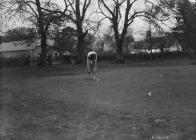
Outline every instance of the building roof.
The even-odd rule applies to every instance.
[[[19,51],[30,50],[36,48],[32,45],[27,47],[25,43],[19,42],[7,42],[9,43],[4,43],[0,44],[0,52],[6,52],[15,51]]]
[[[2,52],[6,52],[19,51],[23,51],[35,49],[37,46],[40,46],[40,40],[37,40],[33,41],[29,42],[31,41],[18,41],[3,43],[0,44],[0,53]],[[54,43],[54,41],[52,40],[47,40],[47,44],[50,46],[52,46]]]

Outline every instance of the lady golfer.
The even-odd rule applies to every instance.
[[[91,72],[93,73],[93,79],[96,80],[96,72],[97,58],[97,53],[94,51],[92,51],[88,53],[87,56],[87,70],[89,77]]]

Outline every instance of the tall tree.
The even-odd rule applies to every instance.
[[[105,49],[105,45],[111,44],[108,46],[112,46],[113,40],[113,36],[109,30],[106,30],[106,32],[102,34],[98,34],[98,41],[97,39],[96,45],[98,48],[101,54],[102,53],[103,53]]]
[[[68,6],[69,15],[66,15],[66,17],[70,19],[75,25],[77,29],[77,47],[78,63],[83,63],[85,59],[85,38],[88,33],[88,30],[85,30],[84,27],[85,22],[88,20],[86,16],[88,10],[90,6],[93,1],[94,0],[64,0],[65,4],[65,6]]]
[[[67,27],[63,29],[62,30],[57,32],[54,39],[55,39],[56,48],[55,49],[61,54],[65,53],[66,51],[73,52],[75,48],[73,47],[77,44],[75,42],[77,41],[76,36],[76,32],[77,34],[76,30],[70,27]]]
[[[27,40],[32,40],[36,38],[37,36],[37,34],[36,29],[32,28],[20,27],[19,28],[15,28],[7,31],[3,37],[3,41],[6,42],[16,41]]]
[[[88,33],[85,38],[85,48],[84,49],[88,51],[91,51],[92,49],[92,45],[94,44],[95,40],[95,38],[93,34]]]
[[[0,3],[0,34],[2,35],[5,31],[5,27],[7,27],[7,26],[6,22],[9,14],[9,12],[7,12],[7,4],[8,4],[6,0],[1,0]]]
[[[99,0],[99,13],[100,13],[111,22],[115,37],[116,42],[117,62],[124,63],[123,50],[124,49],[122,49],[126,34],[127,34],[128,27],[130,27],[134,20],[139,17],[146,17],[151,20],[153,24],[157,25],[157,20],[162,21],[166,19],[164,19],[158,18],[157,15],[159,15],[159,12],[163,12],[163,10],[162,8],[158,6],[158,0],[154,4],[152,1],[144,0]],[[141,7],[136,9],[136,7],[135,6],[138,1],[143,2],[143,3],[145,7],[145,5],[144,3],[149,3],[150,7],[152,10],[150,11],[147,7],[143,8]]]
[[[50,0],[10,0],[10,3],[15,5],[13,7],[15,12],[21,14],[25,17],[25,19],[33,23],[37,27],[41,40],[41,50],[40,61],[40,65],[46,65],[47,51],[47,46],[46,42],[47,38],[47,34],[49,27],[53,21],[59,20],[59,19],[63,17],[63,13],[65,13],[67,7],[65,7],[64,11],[61,11],[61,8],[55,3]]]
[[[0,34],[2,32],[2,28],[1,28],[3,25],[3,10],[4,4],[2,0],[0,3]]]
[[[196,40],[195,36],[196,32],[196,18],[195,5],[190,2],[191,1],[186,0],[180,1],[181,0],[177,1],[176,16],[177,21],[176,28],[174,28],[174,30],[179,38],[181,43],[185,45],[182,46],[185,46],[185,49],[191,52],[194,51],[196,52]]]
[[[189,1],[191,0],[169,0],[165,1],[162,1],[162,6],[167,7],[171,10],[176,20],[176,25],[173,29],[174,33],[184,50],[184,51],[188,51],[192,53],[194,50],[196,53],[196,41],[195,37],[196,31],[196,1],[194,2]]]

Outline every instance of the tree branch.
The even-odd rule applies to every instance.
[[[90,6],[91,0],[88,0],[88,3],[87,0],[85,0],[85,2],[83,6],[82,17],[82,19],[83,21],[86,14],[86,12],[89,6]]]
[[[107,5],[104,1],[105,0],[99,0],[99,2],[103,4],[103,5],[112,16],[114,16],[114,13],[112,11]]]

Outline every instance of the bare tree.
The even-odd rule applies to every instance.
[[[3,20],[3,4],[4,4],[1,0],[0,5],[0,34],[2,32]],[[0,42],[1,42],[1,41],[0,40]]]
[[[176,25],[174,29],[173,27],[174,34],[175,32],[175,37],[177,38],[184,50],[189,52],[192,57],[196,51],[196,41],[195,37],[196,31],[196,0],[195,2],[191,2],[188,0],[168,0],[167,3],[161,3],[166,7],[167,7],[172,11],[175,16],[176,21]]]
[[[86,16],[88,10],[90,6],[93,1],[91,0],[64,0],[65,4],[65,6],[69,6],[69,9],[68,7],[69,14],[66,14],[65,16],[72,21],[75,25],[77,29],[77,39],[78,39],[77,43],[77,47],[78,63],[83,63],[85,59],[85,45],[84,47],[85,42],[85,38],[88,33],[88,29],[87,31],[84,27],[85,22],[89,19]]]
[[[67,10],[67,7],[65,7],[64,11],[62,11],[60,7],[55,3],[50,0],[44,0],[46,1],[40,0],[10,0],[10,4],[14,5],[12,10],[15,11],[13,12],[19,14],[26,18],[24,19],[27,20],[33,23],[37,27],[41,40],[41,50],[40,61],[40,65],[46,65],[47,51],[47,43],[46,45],[47,35],[48,29],[52,22],[58,20],[63,17],[63,13]]]
[[[156,0],[156,3],[146,0],[99,0],[99,14],[100,12],[103,16],[103,19],[109,19],[110,23],[111,22],[115,37],[116,42],[117,62],[124,63],[123,50],[123,45],[128,28],[133,22],[136,18],[141,17],[146,17],[151,20],[151,21],[153,24],[158,26],[158,23],[155,21],[159,21],[158,20],[162,22],[166,20],[165,18],[161,18],[159,12],[165,12],[159,5],[158,0]],[[150,11],[147,7],[143,8],[135,8],[134,5],[136,5],[136,2],[140,2],[138,1],[145,3],[149,3],[151,9],[151,13]]]
[[[5,30],[8,26],[7,22],[8,20],[6,19],[10,17],[9,16],[10,12],[8,11],[9,9],[8,5],[7,7],[8,3],[6,0],[1,0],[0,3],[0,33],[1,35],[5,33],[3,32],[7,31]]]
[[[104,52],[104,48],[106,44],[112,44],[113,38],[113,34],[111,32],[110,26],[108,29],[107,28],[103,34],[103,30],[101,35],[101,33],[98,33],[98,40],[97,45],[98,43],[97,47],[98,45],[100,49],[100,52],[104,53],[102,52]]]

